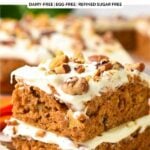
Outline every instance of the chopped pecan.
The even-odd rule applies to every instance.
[[[78,52],[76,53],[75,53],[74,57],[72,59],[73,62],[83,64],[85,61],[83,54],[79,52]]]
[[[86,92],[88,91],[89,87],[87,80],[84,78],[73,77],[69,78],[66,82],[63,83],[62,88],[63,91],[68,94],[75,95],[81,95]]]
[[[105,61],[103,60],[108,61],[109,60],[107,56],[101,55],[93,55],[89,57],[88,57],[91,62],[101,62],[102,60]]]
[[[104,64],[100,66],[99,66],[95,74],[94,75],[93,79],[96,81],[98,81],[100,77],[101,73],[103,73],[103,72],[108,70],[111,69],[112,69],[112,64],[109,62]]]
[[[93,78],[94,81],[99,81],[101,72],[100,72],[99,68],[94,75]]]
[[[113,66],[109,61],[108,63],[106,63],[102,65],[98,66],[98,69],[102,72],[106,71],[113,68],[111,67]]]
[[[70,72],[70,66],[67,64],[63,64],[57,67],[56,66],[54,70],[56,74],[64,74]]]
[[[60,56],[56,56],[52,61],[50,65],[50,69],[52,70],[56,69],[54,68],[57,67],[63,64],[64,63],[68,63],[69,62],[69,58],[65,55],[58,55]]]
[[[112,67],[112,69],[118,70],[119,69],[124,68],[124,66],[118,62],[115,62]]]
[[[79,73],[81,73],[85,71],[85,69],[83,65],[78,65],[80,66],[75,67],[75,71]]]
[[[127,69],[132,70],[137,70],[141,72],[144,71],[145,67],[144,63],[137,63],[133,64],[129,64],[125,66]]]
[[[38,130],[36,133],[36,136],[39,137],[44,137],[46,133],[46,132],[42,130]]]

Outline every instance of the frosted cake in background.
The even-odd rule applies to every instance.
[[[15,69],[26,64],[33,66],[37,65],[41,62],[46,60],[48,58],[52,58],[56,55],[57,51],[62,51],[71,57],[72,57],[78,53],[82,52],[87,57],[94,54],[99,54],[106,55],[113,59],[126,63],[132,62],[131,58],[124,49],[119,43],[119,42],[114,39],[111,33],[107,33],[102,36],[98,35],[95,30],[92,19],[87,17],[81,18],[80,17],[68,16],[64,19],[60,18],[50,18],[46,15],[42,15],[36,16],[28,15],[18,21],[9,19],[1,19],[0,32],[0,64],[1,68],[0,81],[0,93],[11,93],[13,86],[9,84],[10,78],[10,73]]]

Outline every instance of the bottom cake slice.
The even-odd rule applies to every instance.
[[[7,127],[3,130],[4,134],[8,135],[12,137],[13,144],[16,149],[19,150],[56,150],[60,149],[65,150],[115,150],[149,150],[150,148],[150,115],[147,115],[136,120],[125,123],[119,126],[104,132],[99,136],[97,136],[90,140],[82,143],[73,142],[73,141],[66,137],[60,136],[54,133],[40,129],[40,128],[35,127],[17,119],[13,118],[7,123]]]

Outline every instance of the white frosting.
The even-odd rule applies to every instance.
[[[6,135],[4,135],[1,131],[0,136],[0,142],[11,142],[11,137]]]
[[[2,31],[0,30],[0,41],[5,41],[14,39],[11,37],[12,36],[7,33],[8,32]]]
[[[99,31],[103,32],[111,30],[116,30],[129,29],[133,29],[135,24],[135,21],[133,20],[128,20],[113,18],[97,18],[95,25],[96,29]]]
[[[76,45],[77,47],[78,41],[76,39],[60,33],[53,33],[52,35],[48,36],[42,37],[41,42],[42,46],[46,48],[51,50],[54,54],[56,51],[57,50],[62,51],[69,56],[72,57],[74,53],[75,47]]]
[[[97,136],[94,138],[90,140],[83,143],[77,143],[83,146],[79,147],[77,147],[73,142],[73,141],[66,137],[61,136],[57,135],[56,134],[51,132],[45,131],[46,135],[42,137],[36,136],[36,134],[39,130],[43,130],[25,123],[14,118],[11,119],[11,121],[16,120],[19,124],[15,126],[16,131],[16,133],[14,136],[13,132],[13,128],[14,126],[7,126],[3,131],[3,133],[11,137],[16,137],[20,135],[23,136],[34,139],[35,140],[46,143],[56,144],[63,150],[69,149],[74,150],[89,150],[94,149],[99,145],[105,142],[108,143],[116,143],[128,137],[137,130],[140,129],[139,132],[140,133],[144,132],[146,128],[150,126],[150,115],[149,115],[142,117],[134,121],[131,121],[127,123],[125,123],[119,126],[102,133],[101,136]]]
[[[35,86],[49,94],[51,94],[51,90],[49,86],[49,85],[53,86],[56,90],[58,92],[54,96],[58,98],[61,102],[71,104],[74,109],[80,111],[84,109],[84,104],[89,101],[94,97],[96,96],[100,96],[102,92],[103,93],[112,90],[114,90],[119,87],[127,83],[128,83],[128,75],[132,76],[137,75],[143,80],[145,80],[150,86],[150,80],[149,76],[144,73],[137,71],[128,71],[124,69],[116,70],[109,70],[102,73],[99,81],[94,81],[92,77],[88,82],[89,84],[89,90],[81,95],[72,95],[64,93],[61,87],[63,83],[69,79],[71,77],[75,77],[73,76],[80,77],[85,77],[89,76],[93,77],[93,76],[96,71],[96,63],[94,62],[90,64],[83,64],[85,68],[85,72],[81,73],[82,74],[77,73],[74,69],[78,64],[70,62],[69,65],[71,67],[71,71],[69,73],[63,74],[48,74],[44,71],[39,68],[44,67],[48,72],[49,68],[48,67],[50,62],[48,60],[47,63],[43,64],[38,67],[33,67],[25,66],[16,70],[12,72],[11,76],[15,76],[16,80],[19,79],[23,80],[24,83],[30,86]]]
[[[14,58],[21,59],[27,62],[27,63],[34,64],[39,64],[42,60],[50,57],[50,55],[48,51],[49,50],[43,49],[43,47],[36,45],[31,45],[30,47],[30,40],[28,39],[16,39],[15,42],[17,43],[12,46],[6,45],[0,45],[0,58]]]
[[[36,136],[36,134],[39,130],[43,130],[41,129],[40,129],[25,123],[14,118],[13,117],[10,121],[16,120],[19,124],[20,125],[15,126],[17,133],[14,136],[13,132],[13,128],[14,126],[7,126],[3,131],[4,134],[9,136],[12,137],[16,137],[20,135],[30,138],[32,138],[32,139],[46,143],[53,143],[59,145],[60,148],[64,150],[68,149],[68,147],[73,150],[75,147],[74,143],[69,139],[69,138],[56,135],[55,133],[49,132],[46,131],[46,133],[44,137],[42,137]]]

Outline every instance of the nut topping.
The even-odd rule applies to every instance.
[[[83,73],[85,70],[84,66],[83,65],[79,65],[79,66],[75,68],[75,71],[79,73]]]
[[[107,60],[108,62],[108,57],[103,55],[93,55],[89,57],[89,60],[92,62],[99,62],[103,60]]]
[[[66,82],[64,82],[62,86],[62,90],[66,93],[72,95],[81,95],[86,92],[88,91],[89,87],[87,80],[84,78],[73,77],[69,78]]]
[[[101,73],[102,72],[106,71],[110,69],[112,69],[112,67],[113,65],[109,62],[102,65],[99,65],[98,67],[98,71],[99,69]]]
[[[63,64],[59,66],[54,69],[55,73],[60,74],[64,74],[70,72],[70,66],[67,64]]]
[[[104,73],[102,72],[109,70],[110,68],[111,70],[113,65],[109,62],[110,63],[106,63],[104,64],[99,66],[98,69],[95,74],[93,78],[95,81],[98,81],[100,77],[101,73]]]
[[[67,56],[63,55],[58,55],[60,56],[56,56],[53,60],[50,65],[50,69],[53,70],[57,67],[60,66],[64,63],[68,63],[69,62],[69,58]]]
[[[85,60],[84,61],[84,57],[82,53],[78,52],[76,53],[75,53],[74,57],[72,59],[73,62],[83,64]]]
[[[124,66],[118,62],[115,62],[113,65],[112,69],[118,70],[119,69],[124,68]]]
[[[141,72],[144,71],[145,67],[144,63],[137,63],[133,64],[129,64],[125,66],[127,69],[132,70],[137,70]]]

